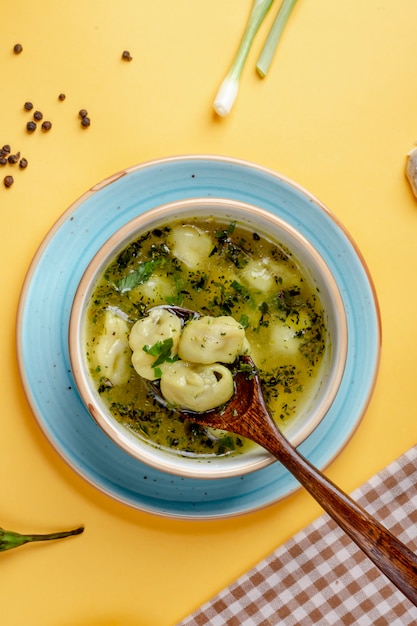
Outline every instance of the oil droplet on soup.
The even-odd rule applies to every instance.
[[[288,249],[234,222],[223,223],[213,217],[206,220],[190,219],[171,223],[144,233],[120,252],[105,270],[95,286],[87,314],[85,329],[86,354],[92,376],[99,392],[116,420],[151,444],[165,448],[184,456],[202,456],[239,454],[255,444],[235,435],[202,427],[183,419],[178,412],[161,406],[153,397],[146,382],[133,369],[128,339],[131,327],[153,307],[160,305],[177,305],[211,316],[231,316],[244,327],[250,346],[250,354],[258,368],[266,401],[273,417],[283,431],[306,405],[316,390],[325,352],[329,349],[324,314],[317,290],[303,268]]]

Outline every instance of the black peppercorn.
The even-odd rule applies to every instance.
[[[122,54],[122,59],[127,61],[131,61],[133,58],[128,50],[124,50]]]
[[[0,166],[3,166],[7,164],[7,160],[5,156],[0,156]]]
[[[42,130],[45,131],[49,131],[51,129],[52,125],[53,124],[49,121],[44,121],[42,124]]]
[[[85,109],[81,109],[79,112],[79,117],[82,118],[82,119],[87,117],[88,115],[88,111]]]
[[[43,119],[43,115],[42,112],[36,110],[33,116],[36,121],[41,121]]]
[[[86,116],[81,119],[81,126],[85,128],[89,126],[90,126],[91,122],[90,118],[87,116]]]
[[[12,186],[14,182],[13,176],[12,176],[9,175],[4,177],[3,182],[5,187],[8,188]]]
[[[20,153],[15,153],[17,154],[13,154],[9,155],[8,159],[8,163],[11,164],[15,164],[19,161]]]
[[[6,144],[2,147],[1,152],[3,155],[8,154],[11,152],[11,146],[7,144]]]
[[[23,48],[21,44],[17,43],[16,45],[15,43],[13,50],[15,54],[20,54],[23,50]]]
[[[58,98],[60,101],[64,101],[66,97],[67,96],[63,93],[60,93],[58,97]]]
[[[27,121],[26,127],[28,132],[34,132],[36,130],[37,126],[35,122],[31,121],[29,121],[28,123]]]
[[[26,101],[24,105],[24,109],[27,111],[29,111],[33,109],[33,103],[29,101]]]
[[[19,162],[19,166],[21,169],[25,169],[27,167],[28,163],[27,159],[25,158],[21,158]]]

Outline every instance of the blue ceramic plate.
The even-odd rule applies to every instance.
[[[363,259],[349,236],[329,211],[313,196],[289,180],[271,171],[246,162],[221,157],[201,156],[185,156],[153,161],[123,171],[95,186],[70,207],[49,232],[33,260],[23,287],[18,316],[18,352],[21,375],[30,404],[43,431],[53,446],[72,468],[98,489],[121,502],[142,510],[164,516],[195,519],[223,518],[259,509],[283,498],[298,488],[298,483],[278,462],[244,477],[210,480],[191,479],[171,476],[142,464],[113,444],[90,417],[78,396],[71,373],[68,350],[68,328],[71,306],[78,283],[90,260],[112,233],[140,213],[165,203],[195,197],[217,197],[234,199],[256,205],[277,214],[304,234],[319,251],[337,280],[345,305],[348,322],[349,344],[347,365],[340,390],[332,407],[317,429],[300,447],[300,451],[317,467],[323,468],[339,453],[354,432],[366,409],[376,380],[380,349],[380,317],[373,286]]]

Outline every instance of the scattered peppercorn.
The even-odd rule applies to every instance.
[[[8,163],[11,164],[16,164],[19,160],[20,156],[20,152],[17,152],[19,153],[9,155],[8,159]]]
[[[122,54],[122,59],[127,61],[131,61],[133,58],[128,50],[124,50]]]
[[[5,144],[0,150],[0,166],[13,165],[18,163],[19,169],[26,169],[29,161],[25,158],[20,158],[20,151],[12,154],[10,144]],[[37,109],[33,114],[33,120],[26,122],[26,128],[27,132],[32,133],[37,129],[37,123],[44,119],[43,113]],[[91,120],[86,109],[79,109],[80,125],[84,128],[91,126]],[[9,175],[4,177],[3,182],[5,187],[9,187],[14,184],[14,180],[13,176]],[[44,120],[41,126],[42,130],[48,132],[52,127],[52,123],[48,120]],[[25,111],[31,111],[35,108],[31,101],[26,101],[23,106]],[[14,51],[17,55],[24,50],[20,43],[14,46]],[[128,51],[123,51],[123,58],[129,61],[133,59]],[[67,98],[65,93],[61,93],[57,96],[59,101],[63,101]]]
[[[14,153],[11,153],[11,148],[9,144],[5,144],[0,150],[0,166],[12,165],[12,166],[18,163],[20,169],[24,169],[28,166],[28,162],[26,158],[20,158],[21,153],[18,151]],[[3,182],[5,187],[9,187],[14,184],[14,177],[9,175],[3,178]]]
[[[13,50],[15,54],[20,54],[23,50],[23,48],[21,44],[17,43],[16,45],[15,43]]]

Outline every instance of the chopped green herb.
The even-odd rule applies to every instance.
[[[155,259],[153,260],[147,261],[140,263],[136,270],[129,273],[116,282],[116,287],[121,294],[131,290],[149,279],[155,270],[161,263],[161,259]]]
[[[249,326],[249,318],[247,314],[242,314],[240,318],[239,322],[246,330]]]
[[[146,345],[142,349],[148,354],[152,356],[157,356],[156,360],[152,363],[152,368],[154,368],[155,373],[159,378],[162,374],[162,372],[158,366],[165,362],[174,362],[178,360],[178,355],[171,356],[171,352],[173,345],[173,341],[172,336],[162,341],[158,341],[150,347]]]
[[[183,274],[177,270],[174,275],[175,281],[175,288],[174,295],[170,295],[165,298],[166,303],[172,305],[181,305],[183,301],[184,289],[184,283],[185,283]]]
[[[242,295],[248,295],[249,292],[247,288],[237,281],[235,280],[233,280],[230,285],[232,289],[233,289],[237,292]]]
[[[227,436],[222,438],[219,440],[219,454],[223,455],[224,454],[229,451],[231,451],[235,450],[234,440],[231,436]]]

